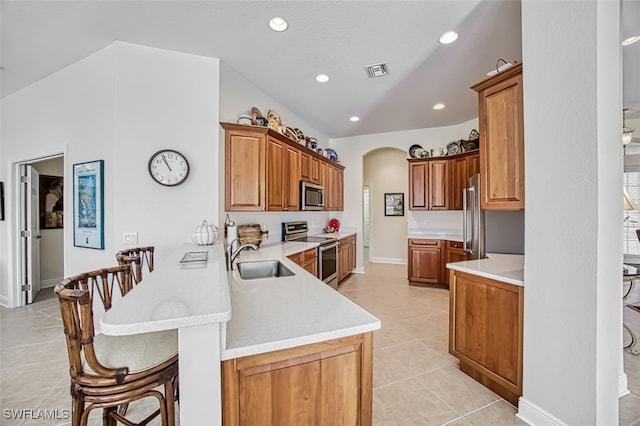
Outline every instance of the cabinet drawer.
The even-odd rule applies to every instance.
[[[316,248],[312,248],[300,253],[302,256],[302,261],[308,261],[308,260],[317,258],[317,250]]]
[[[441,242],[440,240],[418,239],[410,239],[409,241],[409,245],[412,246],[424,246],[435,247],[439,247],[441,246]]]
[[[304,252],[299,252],[286,257],[295,263],[299,265],[303,262],[303,256]]]
[[[453,249],[462,249],[463,247],[463,242],[453,241],[448,241],[448,248]]]

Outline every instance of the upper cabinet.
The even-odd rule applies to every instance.
[[[479,93],[480,154],[481,182],[481,208],[488,210],[524,210],[524,162],[523,95],[522,64],[518,64],[475,85],[471,88]]]
[[[267,127],[244,125],[229,123],[220,123],[225,130],[225,211],[300,211],[300,180],[317,183],[325,186],[325,200],[330,201],[325,210],[343,210],[343,166],[327,159]]]
[[[425,159],[409,159],[409,210],[462,210],[462,193],[467,184],[469,177],[479,172],[479,155],[478,150],[450,157],[440,157]]]

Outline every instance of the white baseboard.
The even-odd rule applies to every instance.
[[[368,260],[373,263],[377,263],[398,264],[407,264],[407,260],[402,258],[396,258],[376,257],[372,257]]]
[[[8,297],[6,296],[0,296],[0,305],[4,307],[9,307],[8,301]]]
[[[626,373],[620,373],[618,377],[618,398],[620,398],[630,393],[629,389],[628,388],[628,382]]]
[[[41,280],[40,283],[40,289],[54,287],[55,285],[63,280],[63,277],[57,277],[59,278],[55,278],[46,280]]]
[[[522,397],[519,397],[518,411],[516,415],[519,419],[530,425],[543,426],[568,426],[568,424],[562,421],[526,399]]]
[[[365,272],[365,267],[363,266],[358,266],[360,267],[356,267],[352,272],[353,273],[360,274],[364,274]]]

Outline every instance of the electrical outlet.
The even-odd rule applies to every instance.
[[[126,232],[124,233],[123,234],[123,242],[125,243],[132,244],[136,244],[138,241],[138,236],[137,232]]]

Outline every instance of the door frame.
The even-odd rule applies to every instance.
[[[68,165],[66,147],[60,148],[10,161],[10,183],[7,187],[5,196],[7,201],[6,205],[10,206],[7,210],[7,219],[9,223],[8,248],[8,285],[7,304],[8,308],[20,307],[26,305],[21,288],[23,277],[22,267],[24,258],[24,254],[21,249],[20,227],[21,223],[20,217],[23,207],[20,195],[21,187],[20,179],[21,173],[20,169],[22,165],[31,165],[38,162],[63,156],[63,175],[67,175]],[[63,248],[63,266],[64,276],[68,276],[68,267],[69,263],[68,254],[69,228],[72,215],[64,214]],[[64,202],[64,211],[72,211],[72,201],[65,197]]]

